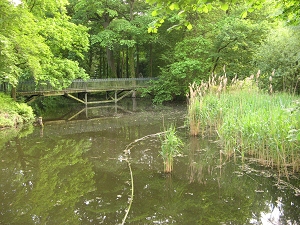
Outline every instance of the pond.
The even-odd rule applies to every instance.
[[[215,137],[189,137],[187,128],[184,127],[186,111],[184,103],[161,106],[154,106],[150,103],[140,99],[134,100],[129,99],[114,105],[86,108],[79,105],[61,115],[52,115],[51,121],[44,118],[44,128],[36,127],[28,128],[9,138],[2,134],[0,143],[1,167],[0,224],[153,224],[300,224],[300,211],[299,178],[295,175],[288,178],[278,177],[276,171],[259,166],[252,160],[242,164],[239,158],[227,159],[220,153],[221,149]],[[170,175],[163,172],[163,161],[160,155],[161,140],[158,134],[173,123],[177,128],[177,134],[184,143],[182,154],[175,157],[173,171]],[[130,151],[123,152],[130,145]]]

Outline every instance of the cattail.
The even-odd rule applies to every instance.
[[[225,77],[223,81],[224,90],[226,88],[227,82],[227,77]]]
[[[259,69],[256,75],[256,79],[258,79],[260,75],[260,71],[261,72]]]

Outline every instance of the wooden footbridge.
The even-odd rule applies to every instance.
[[[116,103],[120,100],[129,95],[134,93],[138,88],[144,88],[149,86],[149,81],[155,78],[110,78],[106,79],[93,79],[83,80],[81,79],[73,80],[71,84],[67,88],[59,90],[54,88],[49,83],[45,83],[37,84],[33,82],[28,81],[19,83],[16,89],[16,96],[24,96],[30,101],[34,100],[37,96],[57,96],[59,95],[68,97],[73,99],[86,105],[91,104],[103,103],[114,102]],[[109,93],[113,92],[115,94],[108,96],[105,100],[93,101],[88,101],[88,93],[99,93],[101,92]]]

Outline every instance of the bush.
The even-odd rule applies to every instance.
[[[31,107],[24,103],[18,103],[16,102],[11,98],[7,95],[0,93],[0,128],[7,127],[15,127],[20,124],[29,122],[34,120],[34,115],[33,111]]]

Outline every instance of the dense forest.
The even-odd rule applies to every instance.
[[[236,77],[242,78],[255,74],[260,70],[262,89],[268,83],[269,76],[273,72],[273,90],[299,93],[300,66],[299,62],[300,52],[299,1],[251,0],[241,1],[233,0],[219,1],[197,0],[182,1],[178,0],[169,1],[157,0],[0,0],[0,84],[8,83],[15,88],[21,80],[35,80],[35,82],[50,82],[54,87],[61,88],[67,86],[73,79],[80,78],[158,77],[148,91],[155,94],[154,102],[161,102],[185,96],[189,84],[195,81],[208,80],[211,74],[222,74],[225,70],[230,80]]]

